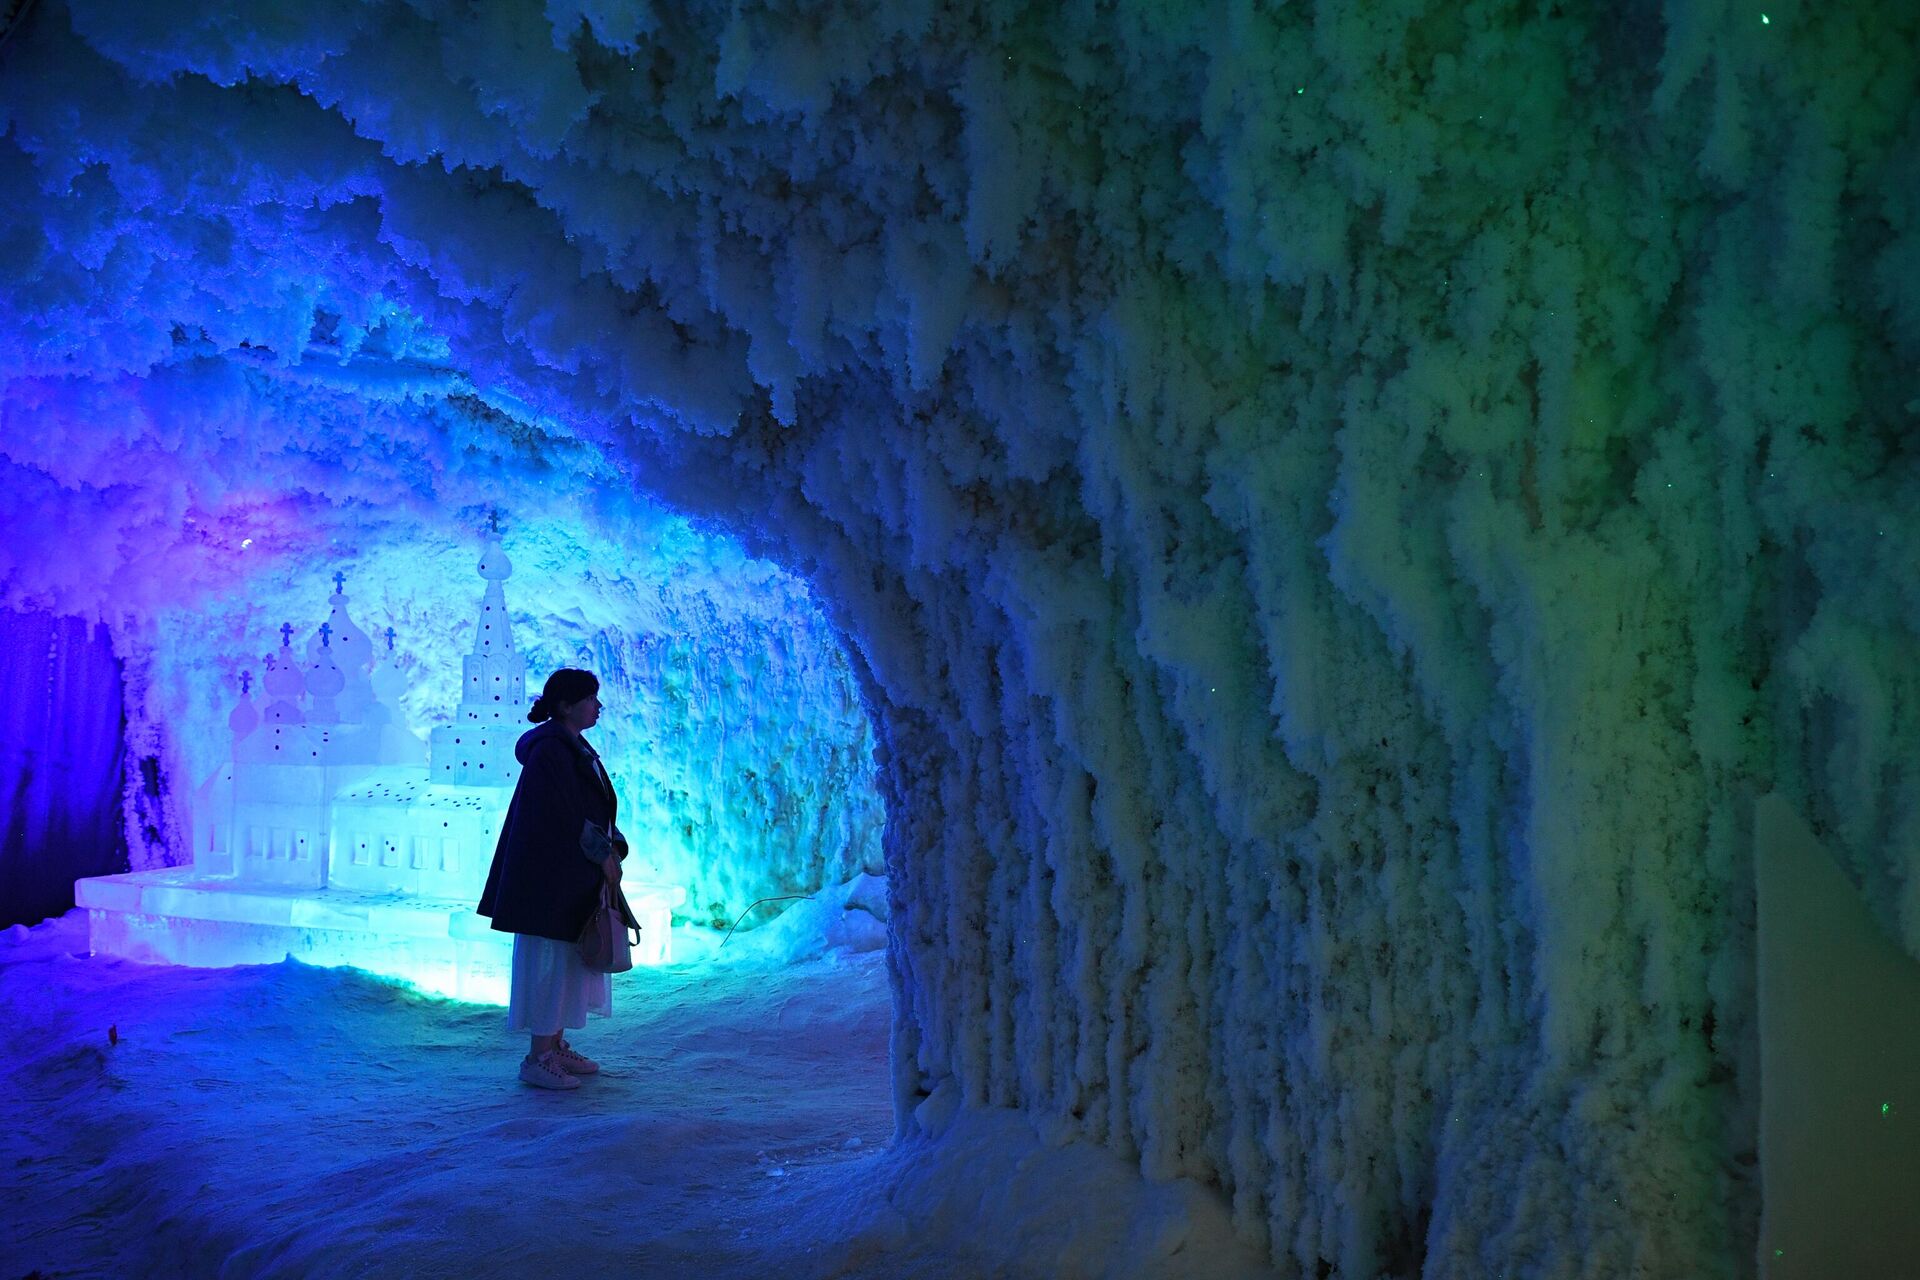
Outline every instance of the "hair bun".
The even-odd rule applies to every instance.
[[[547,700],[544,695],[535,699],[527,715],[527,719],[531,722],[539,723],[551,719],[551,710],[547,704]]]

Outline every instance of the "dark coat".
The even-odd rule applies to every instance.
[[[612,828],[618,803],[586,747],[551,720],[522,735],[514,750],[522,768],[502,829],[477,913],[491,918],[494,930],[540,936],[568,942],[576,941],[597,903],[604,873],[582,853],[582,827],[589,821],[607,831]]]

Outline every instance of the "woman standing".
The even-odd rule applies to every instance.
[[[618,886],[627,844],[614,825],[617,806],[612,783],[582,732],[594,726],[600,713],[597,678],[588,671],[564,668],[553,672],[527,716],[538,725],[520,738],[515,752],[522,769],[505,819],[478,912],[492,919],[492,928],[514,934],[508,1030],[530,1035],[530,1049],[519,1070],[520,1080],[541,1088],[572,1089],[600,1067],[566,1043],[564,1030],[584,1027],[588,1014],[610,1015],[611,977],[585,968],[576,942],[598,902],[602,883]]]

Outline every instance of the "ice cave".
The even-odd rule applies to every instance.
[[[642,0],[8,0],[0,10],[0,1276],[1282,1277],[1327,1280],[1920,1276],[1920,262],[1920,11],[1906,3],[1624,4]],[[511,787],[528,698],[560,666],[596,671],[645,944],[596,1037],[606,1076],[565,1097],[516,1087],[501,1016],[504,938],[471,910]]]

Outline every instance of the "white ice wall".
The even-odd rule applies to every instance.
[[[86,0],[43,7],[8,57],[0,169],[36,196],[1,216],[23,262],[2,291],[9,401],[178,357],[178,324],[223,352],[248,339],[291,363],[315,313],[380,294],[422,319],[476,384],[609,447],[627,475],[807,575],[848,637],[880,740],[893,890],[901,1113],[942,1083],[1223,1188],[1243,1229],[1299,1275],[1738,1275],[1756,1222],[1750,798],[1776,788],[1812,817],[1889,934],[1920,954],[1920,796],[1914,776],[1917,470],[1911,437],[1920,341],[1915,20],[1904,5],[1514,11],[1473,4],[1012,9],[1005,5],[571,7],[306,4],[272,20]]]

